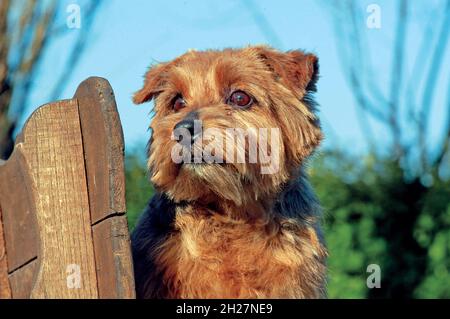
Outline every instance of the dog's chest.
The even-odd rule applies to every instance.
[[[243,222],[226,221],[209,217],[201,217],[187,214],[177,217],[175,226],[176,230],[160,249],[157,258],[157,262],[163,269],[164,277],[168,287],[170,297],[193,298],[247,298],[270,297],[302,297],[308,288],[303,290],[299,289],[301,278],[300,274],[302,267],[314,253],[315,247],[310,246],[311,238],[302,238],[311,235],[307,232],[280,229],[277,233],[269,233],[266,226],[260,226]],[[302,251],[306,248],[304,244],[308,245],[308,252]]]

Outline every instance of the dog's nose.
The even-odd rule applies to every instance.
[[[183,132],[180,130],[184,129],[188,131],[193,138],[195,125],[194,120],[190,119],[184,119],[175,125],[174,130],[174,131],[178,131],[181,133]]]
[[[197,112],[191,112],[181,121],[175,125],[174,130],[174,132],[178,142],[184,142],[183,139],[185,134],[184,130],[188,131],[190,135],[190,144],[193,144],[194,142],[201,134],[200,130],[201,130],[200,122],[198,120],[198,116]],[[198,122],[196,126],[196,121]]]

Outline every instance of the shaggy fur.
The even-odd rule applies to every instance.
[[[279,52],[268,47],[261,46],[219,51],[189,52],[170,62],[154,66],[147,72],[143,88],[134,95],[134,102],[139,104],[155,99],[148,164],[152,182],[158,192],[151,200],[132,236],[132,243],[138,296],[142,298],[319,298],[325,296],[326,258],[327,254],[320,231],[320,208],[302,170],[306,159],[319,144],[322,136],[311,95],[318,77],[318,64],[316,56],[299,51]],[[192,164],[174,164],[169,153],[176,142],[171,139],[174,126],[195,111],[204,128],[280,128],[282,140],[279,146],[280,166],[277,174],[260,174],[260,163]],[[254,104],[247,109],[238,109],[226,103],[227,96],[234,90],[242,90],[254,97]],[[173,99],[181,95],[186,102],[186,107],[178,111],[172,110]]]

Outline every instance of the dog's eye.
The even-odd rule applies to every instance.
[[[185,101],[182,97],[183,96],[177,96],[174,100],[173,104],[173,108],[176,112],[177,111],[185,107],[186,106],[186,102]]]
[[[253,100],[248,94],[242,91],[236,91],[232,93],[228,101],[228,104],[239,107],[246,107],[252,104]]]

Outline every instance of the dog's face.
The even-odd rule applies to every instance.
[[[146,75],[144,86],[134,96],[134,103],[141,103],[155,99],[154,116],[151,124],[152,138],[149,147],[148,165],[151,172],[151,180],[158,189],[166,193],[176,201],[221,198],[241,205],[278,192],[282,184],[294,175],[303,161],[320,142],[321,132],[308,93],[314,91],[318,68],[317,57],[298,51],[283,53],[267,47],[249,47],[237,50],[229,49],[222,51],[189,52],[170,62],[157,65],[151,68]]]

